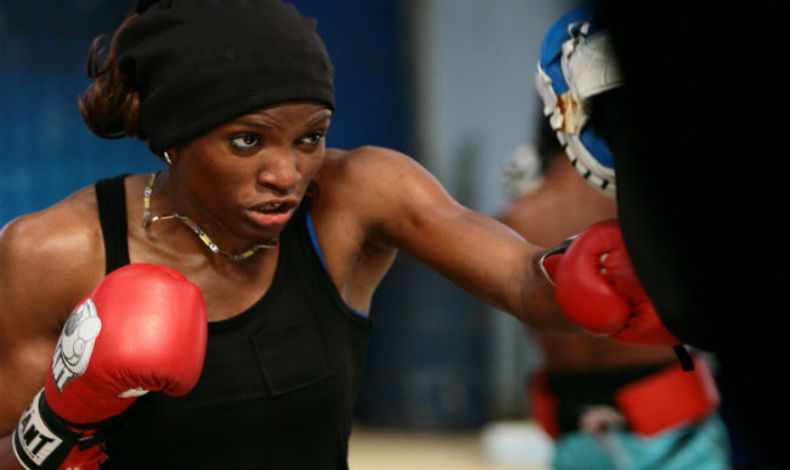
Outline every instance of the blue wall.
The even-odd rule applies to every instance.
[[[123,19],[125,11],[109,2],[92,8],[80,8],[78,2],[4,2],[0,8],[0,115],[0,224],[19,214],[41,209],[100,177],[123,171],[143,171],[155,165],[155,160],[147,155],[145,145],[132,141],[110,142],[94,137],[82,123],[75,97],[88,85],[84,64],[86,54],[93,37],[104,32]]]
[[[143,172],[157,168],[160,164],[143,143],[135,139],[107,140],[96,137],[84,126],[77,107],[77,97],[90,82],[85,73],[85,58],[93,38],[100,34],[111,34],[133,6],[131,1],[104,0],[7,1],[0,3],[0,226],[21,214],[42,209],[100,178],[124,172]],[[341,2],[305,0],[293,2],[303,14],[318,18],[318,31],[324,38],[336,67],[336,112],[328,138],[328,146],[349,148],[365,144],[376,144],[403,150],[407,139],[403,119],[399,20],[395,0],[348,0]]]

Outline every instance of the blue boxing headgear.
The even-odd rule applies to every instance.
[[[574,166],[591,185],[613,197],[616,190],[614,160],[611,150],[601,136],[597,134],[590,122],[591,100],[594,96],[622,85],[623,81],[611,50],[610,38],[606,31],[597,28],[593,21],[595,10],[593,3],[587,2],[571,10],[558,19],[549,29],[542,43],[536,78],[536,86],[544,105],[543,110]]]

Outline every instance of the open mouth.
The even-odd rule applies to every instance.
[[[281,214],[289,212],[294,209],[296,205],[290,202],[273,202],[258,207],[254,210],[261,213],[274,215]]]
[[[259,226],[277,226],[284,225],[290,218],[298,205],[295,201],[276,201],[270,202],[256,206],[248,210],[248,215],[253,222]]]

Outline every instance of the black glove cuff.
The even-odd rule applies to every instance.
[[[124,413],[99,422],[79,424],[69,422],[63,419],[52,410],[47,403],[44,388],[35,397],[29,408],[24,412],[21,419],[13,433],[13,448],[18,460],[29,470],[55,470],[65,460],[69,453],[75,446],[82,451],[99,444],[104,441],[118,429],[124,423]],[[75,427],[83,432],[74,432]]]
[[[544,261],[549,257],[553,255],[565,253],[569,247],[576,237],[576,235],[573,235],[558,245],[545,251],[539,258],[538,265],[541,270],[543,274],[549,281],[553,286],[554,282],[548,271],[545,266]]]
[[[23,414],[13,434],[13,449],[19,461],[29,470],[41,470],[56,469],[65,459],[70,451],[78,442],[80,438],[80,434],[74,432],[68,427],[67,423],[56,415],[46,403],[44,389],[42,389],[33,400],[30,406]]]

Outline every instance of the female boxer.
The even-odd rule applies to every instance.
[[[549,285],[535,265],[539,251],[507,227],[458,205],[429,173],[405,155],[384,148],[326,149],[325,140],[334,109],[332,65],[312,22],[279,0],[241,1],[142,1],[115,34],[105,56],[95,42],[88,60],[94,81],[81,98],[80,109],[89,128],[102,138],[139,137],[168,165],[158,173],[120,176],[84,188],[49,209],[15,219],[4,229],[0,243],[0,386],[3,469],[21,464],[28,468],[252,468],[345,468],[353,404],[361,374],[370,323],[368,313],[373,293],[400,249],[410,253],[480,298],[540,329],[576,330],[556,308]],[[203,302],[195,300],[196,285]]]

